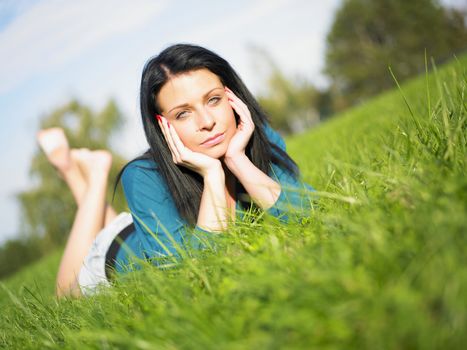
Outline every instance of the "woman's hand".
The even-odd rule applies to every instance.
[[[255,127],[254,123],[251,117],[251,114],[246,104],[241,100],[227,87],[224,87],[229,101],[234,110],[236,111],[240,118],[237,128],[236,132],[230,141],[226,152],[224,158],[227,160],[231,160],[245,155],[245,150],[248,143],[254,131]]]
[[[170,124],[166,118],[160,115],[156,115],[161,129],[172,155],[174,163],[188,168],[200,174],[204,178],[213,172],[217,172],[223,168],[219,160],[208,156],[198,152],[194,152],[185,146],[179,137],[174,127],[170,125]]]

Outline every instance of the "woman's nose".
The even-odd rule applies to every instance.
[[[212,129],[215,124],[215,120],[213,116],[209,113],[206,111],[201,112],[198,119],[199,128],[200,130],[205,129]]]

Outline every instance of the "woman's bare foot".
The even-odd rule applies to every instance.
[[[92,151],[85,148],[80,149],[72,150],[72,157],[79,167],[88,185],[97,180],[107,180],[110,170],[112,163],[112,157],[111,153],[105,150],[98,150]]]
[[[50,163],[57,168],[59,172],[63,175],[71,166],[70,151],[68,141],[62,128],[55,127],[41,130],[37,133],[36,137],[39,144],[41,148],[46,155]]]
[[[112,156],[110,152],[104,151],[92,151],[82,148],[84,149],[72,149],[71,154],[72,162],[78,166],[88,189],[93,187],[105,186],[108,179],[108,176],[112,162]],[[104,224],[105,226],[113,220],[118,215],[110,205],[106,203],[105,210],[105,219]]]

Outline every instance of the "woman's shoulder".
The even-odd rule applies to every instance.
[[[143,158],[139,157],[131,161],[126,165],[125,170],[128,169],[133,169],[137,168],[144,169],[152,169],[157,170],[158,166],[157,168],[156,162],[153,159],[149,158]]]
[[[160,184],[162,180],[162,177],[155,161],[151,159],[147,158],[137,158],[137,159],[130,161],[125,167],[122,172],[121,180],[124,188],[129,188],[136,184],[147,184],[152,185],[155,183]]]
[[[151,159],[140,157],[127,164],[124,169],[121,176],[121,182],[127,203],[132,211],[137,212],[141,211],[146,212],[150,208],[154,208],[166,204],[166,200],[170,197],[169,189],[155,161]]]
[[[270,124],[265,122],[264,131],[269,141],[274,144],[278,146],[283,150],[284,150],[285,152],[286,148],[285,142],[283,138],[279,133],[279,132],[272,128]]]

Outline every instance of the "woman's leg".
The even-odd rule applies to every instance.
[[[56,292],[58,296],[67,295],[72,295],[76,296],[80,295],[80,291],[77,279],[78,275],[83,263],[84,258],[87,254],[98,232],[104,227],[106,206],[105,201],[108,176],[112,158],[110,153],[106,151],[91,151],[83,149],[75,153],[75,159],[86,180],[86,186],[80,201],[70,234],[61,260],[57,277]]]
[[[39,144],[44,151],[50,163],[55,167],[70,189],[78,206],[80,205],[87,186],[86,181],[77,163],[77,158],[79,154],[80,150],[72,149],[70,151],[69,145],[64,132],[61,128],[56,127],[38,131],[37,137]],[[110,205],[106,204],[105,217],[105,226],[117,216],[115,211]]]

